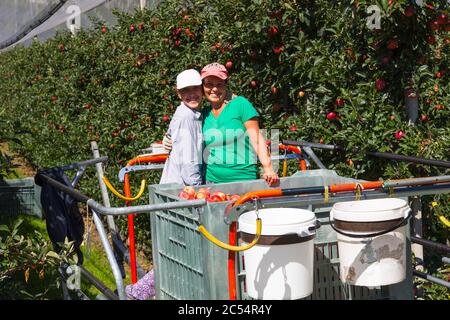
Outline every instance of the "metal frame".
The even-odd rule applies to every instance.
[[[117,290],[117,296],[83,267],[81,273],[88,281],[92,283],[104,294],[104,298],[125,300],[127,299],[123,282],[124,272],[122,264],[124,260],[129,263],[129,255],[126,248],[121,239],[113,218],[115,216],[134,214],[149,213],[160,210],[202,207],[206,205],[206,200],[191,200],[166,203],[124,207],[111,207],[106,187],[102,179],[103,175],[102,162],[107,161],[107,157],[100,157],[97,146],[94,141],[91,145],[94,156],[93,159],[60,167],[64,170],[78,169],[71,186],[75,187],[89,165],[96,165],[104,205],[42,174],[39,176],[46,182],[70,195],[79,202],[85,202],[92,211],[94,223],[106,254],[115,279]],[[302,195],[260,199],[261,208],[277,207],[282,203],[284,207],[292,207],[324,203],[324,196],[316,194]],[[441,183],[432,185],[405,187],[395,191],[397,196],[418,196],[422,195],[450,193],[450,183]],[[253,209],[253,203],[245,203],[235,207],[229,206],[224,220],[228,223],[236,220],[241,213]],[[326,203],[332,204],[337,202],[354,200],[355,192],[341,192],[335,194],[331,194]],[[448,282],[413,269],[413,275],[445,286],[450,287]],[[376,190],[370,190],[361,194],[361,199],[373,199],[386,197],[386,191]],[[119,179],[127,172],[154,169],[160,169],[161,165],[139,166],[130,167],[127,171],[120,170]],[[308,145],[302,149],[320,168],[326,168]],[[112,235],[113,247],[109,242],[106,230],[99,215],[105,215],[107,220],[108,228]],[[70,299],[70,295],[64,281],[62,281],[64,297]],[[413,236],[412,241],[424,245],[424,240]],[[83,299],[88,298],[81,290],[77,290],[78,296]],[[60,268],[61,279],[65,280],[63,268]],[[430,177],[430,183],[436,181],[440,177]],[[294,159],[301,157],[289,155],[285,159]],[[141,268],[138,275],[142,277],[145,273]],[[427,246],[439,245],[428,241]],[[441,245],[441,251],[445,248],[449,250],[447,246]],[[391,182],[397,187],[403,184]],[[443,262],[448,262],[448,258],[444,257]]]

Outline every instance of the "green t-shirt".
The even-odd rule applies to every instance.
[[[217,118],[213,114],[210,107],[203,109],[203,116],[204,122],[202,131],[205,146],[204,151],[204,157],[206,164],[206,181],[217,183],[221,183],[255,179],[257,178],[257,160],[255,152],[252,147],[249,140],[244,123],[253,118],[259,116],[258,112],[248,100],[243,97],[239,96],[230,101],[224,108]]]

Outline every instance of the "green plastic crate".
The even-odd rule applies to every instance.
[[[22,179],[18,179],[4,180],[0,181],[0,214],[2,215],[15,216],[20,214],[24,214],[42,217],[39,200],[39,191],[36,187],[33,178],[26,178]]]
[[[223,242],[228,242],[228,234],[229,226],[224,223],[223,218],[224,209],[229,202],[209,203],[203,208],[187,208],[158,211],[150,215],[154,266],[157,299],[175,299],[212,300],[229,298],[227,264],[228,252],[209,242],[198,230],[200,213],[202,223],[208,231]],[[408,274],[406,279],[402,283],[369,290],[368,288],[345,285],[339,280],[339,261],[336,234],[329,224],[329,215],[332,205],[323,203],[309,204],[296,207],[313,211],[322,225],[315,236],[314,287],[313,294],[306,299],[338,300],[361,299],[412,299],[412,273]],[[354,179],[338,176],[334,171],[320,169],[300,172],[292,176],[281,179],[281,188],[307,187],[356,182]],[[243,182],[209,185],[212,192],[219,190],[231,194],[242,194],[251,191],[269,188],[263,179]],[[150,185],[150,202],[155,203],[164,203],[181,200],[177,196],[183,187],[175,184]],[[245,272],[242,261],[243,253],[238,253],[238,284],[239,298],[248,299],[245,289]],[[410,259],[410,249],[406,258]]]

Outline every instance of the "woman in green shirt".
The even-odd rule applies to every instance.
[[[201,72],[205,97],[211,105],[202,111],[204,124],[202,130],[205,147],[203,158],[206,164],[206,174],[205,178],[206,182],[221,183],[258,179],[257,156],[263,166],[263,177],[270,186],[278,185],[279,181],[278,174],[274,172],[265,141],[260,131],[258,120],[259,114],[250,102],[243,97],[239,96],[232,97],[227,88],[228,73],[225,67],[218,63],[212,63],[204,67]]]

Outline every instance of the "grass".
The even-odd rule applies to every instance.
[[[113,273],[105,252],[101,246],[101,244],[96,243],[92,243],[88,250],[85,244],[81,248],[84,258],[83,266],[106,286],[114,291],[116,284]],[[81,286],[83,291],[93,300],[100,292],[97,288],[90,284],[86,281],[83,281]],[[124,281],[124,285],[131,283],[131,276],[129,270],[125,264],[126,278],[122,280]]]

